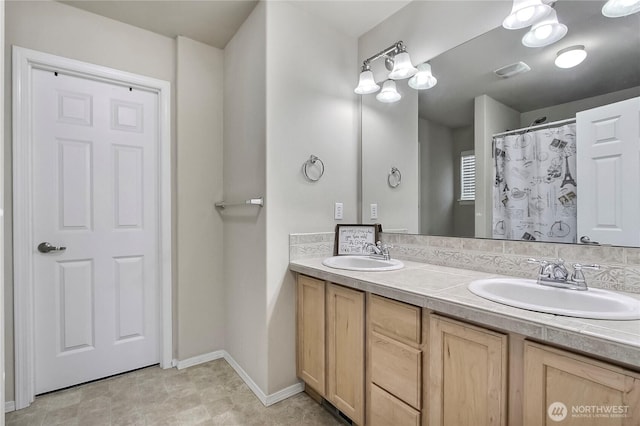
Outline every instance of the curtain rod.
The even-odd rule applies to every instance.
[[[537,125],[535,126],[531,126],[524,128],[506,131],[501,133],[494,134],[492,137],[502,136],[507,135],[514,133],[523,132],[523,133],[527,131],[532,130],[568,123],[576,121],[576,118],[571,118],[569,119],[561,120],[544,124]]]

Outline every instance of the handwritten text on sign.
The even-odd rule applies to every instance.
[[[371,243],[375,244],[375,226],[356,226],[352,227],[346,226],[341,226],[339,229],[338,242],[338,255],[347,254],[361,254],[365,253],[364,248],[366,243]]]

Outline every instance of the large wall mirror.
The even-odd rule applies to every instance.
[[[362,95],[362,223],[382,222],[384,230],[432,235],[575,243],[595,243],[640,247],[640,13],[618,18],[606,18],[601,11],[605,1],[559,0],[552,5],[560,22],[569,28],[565,38],[547,46],[533,48],[524,46],[521,39],[531,29],[509,30],[499,26],[434,57],[412,57],[414,65],[427,61],[438,81],[434,88],[418,91],[409,87],[406,80],[397,81],[397,89],[403,98],[397,103],[381,104],[374,95]],[[588,55],[582,63],[566,70],[554,64],[558,51],[574,46],[583,46]],[[464,172],[472,170],[475,162],[475,200],[462,197]],[[522,62],[530,70],[504,78],[495,74],[495,70]],[[402,23],[406,34],[423,24],[422,17],[415,15],[409,23],[405,18]],[[630,137],[619,133],[629,131]]]

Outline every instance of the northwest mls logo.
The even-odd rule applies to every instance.
[[[567,417],[568,411],[566,405],[561,402],[554,402],[549,405],[547,412],[548,415],[551,420],[557,422],[563,421]]]

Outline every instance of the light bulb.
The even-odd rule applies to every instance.
[[[640,0],[610,0],[602,7],[602,14],[607,17],[613,18],[622,17],[630,15],[634,13],[640,12]]]
[[[535,36],[537,38],[541,40],[547,39],[552,33],[553,29],[552,25],[544,25],[540,27],[539,27],[534,30]]]
[[[535,12],[535,7],[531,6],[529,6],[516,12],[516,16],[517,20],[522,22],[530,20],[533,16]]]
[[[369,94],[377,92],[381,88],[376,83],[374,79],[372,71],[368,70],[364,70],[366,71],[361,72],[359,79],[359,85],[353,90],[357,94]]]
[[[393,57],[394,64],[393,69],[389,74],[389,78],[394,80],[403,79],[411,77],[416,74],[418,70],[412,65],[409,55],[406,51],[402,51]]]
[[[381,92],[375,96],[377,100],[384,103],[391,103],[399,101],[401,99],[401,95],[396,90],[396,82],[392,80],[388,80],[384,82]]]
[[[525,34],[522,39],[523,46],[531,47],[541,47],[549,45],[558,41],[566,35],[568,30],[567,26],[558,22],[556,11],[553,8],[550,13],[541,20],[533,25],[530,31]]]
[[[545,4],[540,0],[513,0],[513,3],[511,12],[504,20],[502,24],[504,28],[514,30],[528,27],[547,15],[553,10],[549,5]]]
[[[418,72],[414,76],[409,79],[408,84],[411,88],[418,90],[422,90],[432,88],[437,84],[437,80],[432,74],[431,66],[427,63],[424,63],[417,66]]]

